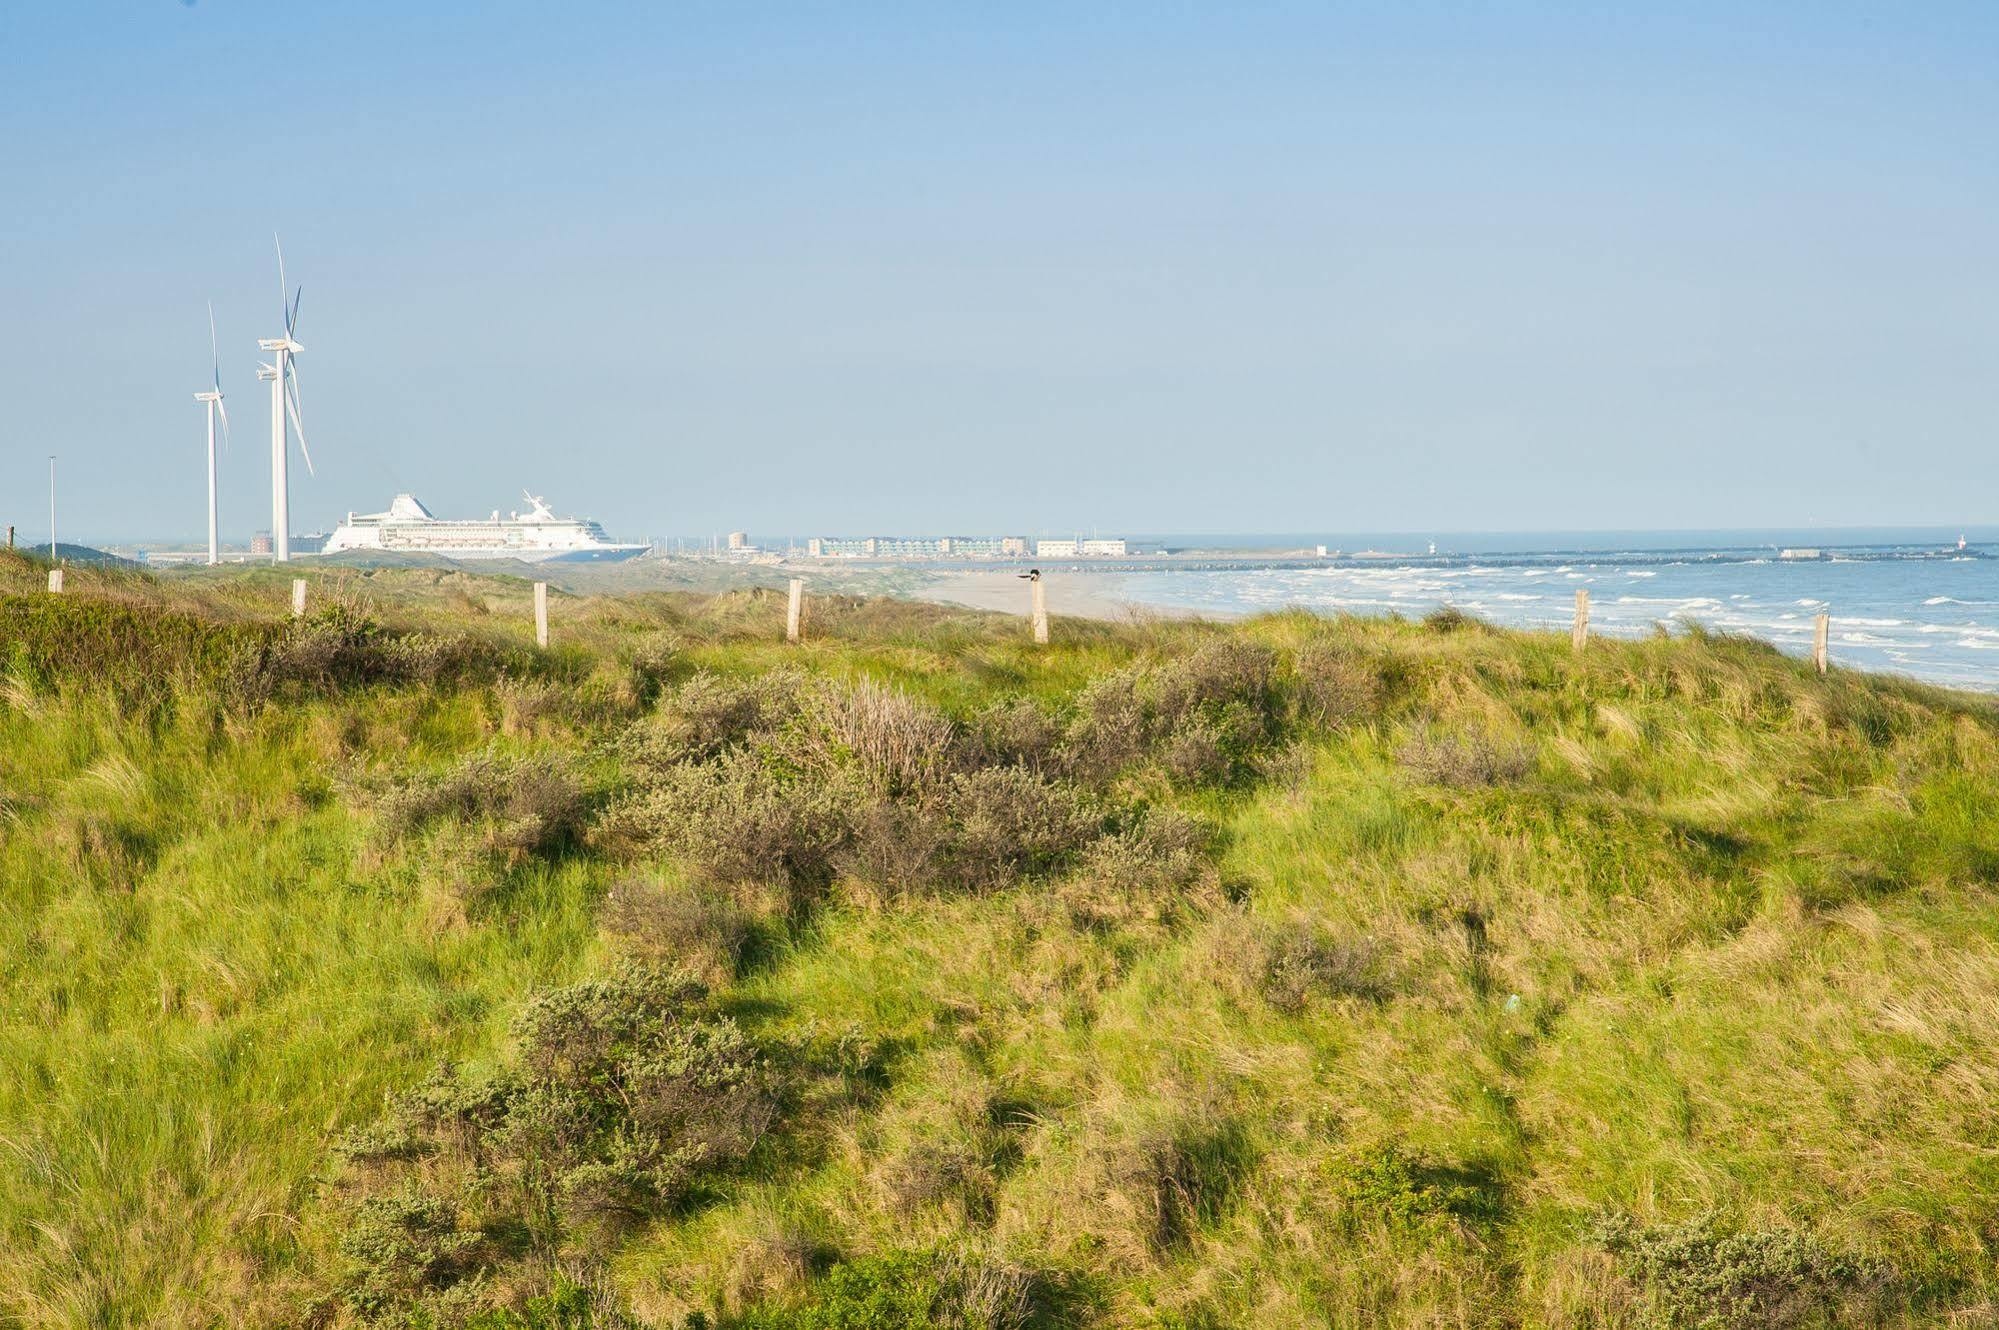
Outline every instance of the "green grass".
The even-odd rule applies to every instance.
[[[489,642],[498,665],[435,680],[323,678],[232,695],[241,643],[283,637],[284,582],[264,571],[163,579],[78,569],[60,608],[34,594],[36,567],[1,559],[0,800],[0,1326],[342,1324],[339,1245],[353,1197],[373,1184],[333,1147],[441,1061],[504,1070],[514,1056],[510,1024],[529,997],[606,971],[635,941],[607,925],[613,885],[682,886],[748,922],[740,956],[705,964],[716,1004],[790,1072],[780,1123],[741,1165],[715,1169],[689,1199],[499,1271],[471,1301],[609,1326],[614,1305],[647,1324],[1167,1326],[1977,1324],[1999,1314],[1999,1119],[1990,1110],[1999,1075],[1999,715],[1988,700],[1843,672],[1824,679],[1755,644],[1705,636],[1590,644],[1460,625],[1275,616],[1236,626],[1058,624],[1056,645],[1037,652],[1016,621],[885,600],[815,601],[811,640],[786,648],[778,592],[558,596],[553,660],[527,655],[527,583],[413,569],[328,574],[313,594],[386,626]],[[496,850],[491,828],[442,824],[386,835],[368,790],[481,753],[539,754],[568,764],[594,809],[632,779],[609,740],[697,670],[735,677],[790,666],[827,685],[881,680],[965,724],[995,698],[1027,697],[1064,716],[1091,682],[1232,638],[1273,648],[1284,699],[1309,648],[1361,662],[1378,690],[1338,729],[1284,716],[1243,781],[1170,780],[1156,755],[1103,778],[1110,805],[1184,809],[1217,831],[1203,876],[1119,895],[1078,867],[979,892],[888,893],[845,878],[807,892],[691,878],[675,860],[590,838],[551,850]],[[496,1214],[474,1188],[461,1213]]]

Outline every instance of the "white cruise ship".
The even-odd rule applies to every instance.
[[[648,551],[649,545],[611,542],[600,524],[588,519],[557,517],[542,498],[527,493],[530,511],[466,520],[436,518],[413,494],[398,494],[385,513],[350,514],[326,541],[322,554],[389,552],[465,560],[512,559],[527,562],[608,562],[629,559]]]

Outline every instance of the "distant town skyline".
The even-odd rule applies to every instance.
[[[1995,514],[1988,460],[1999,437],[1998,10],[1961,2],[1874,12],[1790,3],[1578,10],[1530,4],[1004,9],[349,4],[330,11],[238,1],[77,3],[0,12],[0,163],[15,203],[0,219],[0,381],[11,407],[0,454],[0,516],[26,545],[47,538],[47,454],[62,458],[61,539],[204,539],[208,300],[214,302],[233,445],[220,461],[223,540],[270,526],[269,413],[255,342],[282,332],[272,232],[302,287],[299,371],[317,477],[293,463],[292,529],[313,532],[411,490],[444,514],[482,514],[527,488],[626,537],[723,531],[979,535],[1967,526]]]

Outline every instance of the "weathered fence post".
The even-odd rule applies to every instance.
[[[63,593],[64,575],[64,570],[58,567],[50,570],[48,581],[48,590],[50,594],[59,594]]]
[[[15,525],[9,524],[7,531],[7,547],[11,552],[15,547]]]
[[[1578,588],[1575,593],[1575,604],[1572,631],[1572,650],[1579,653],[1585,649],[1589,628],[1589,591],[1585,588]]]
[[[1029,576],[1031,591],[1031,613],[1033,640],[1038,645],[1047,645],[1049,641],[1049,628],[1045,596],[1045,587],[1040,574],[1037,570]]]
[[[534,609],[536,640],[539,647],[546,648],[549,643],[547,596],[547,582],[535,582],[534,587]]]
[[[307,584],[305,579],[296,579],[292,581],[291,611],[294,618],[303,618],[306,610]]]
[[[1829,611],[1821,610],[1816,617],[1812,657],[1815,670],[1821,675],[1825,675],[1829,668],[1829,628],[1830,618]]]
[[[799,578],[791,578],[789,584],[789,591],[786,624],[786,641],[794,644],[800,641],[802,616],[804,581]]]

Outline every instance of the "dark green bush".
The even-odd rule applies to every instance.
[[[371,1321],[393,1310],[413,1305],[430,1294],[447,1290],[473,1274],[483,1263],[481,1235],[461,1228],[456,1206],[409,1181],[396,1191],[363,1199],[356,1207],[337,1245],[344,1264],[343,1298],[349,1308]]]
[[[1032,1274],[1011,1265],[956,1253],[891,1252],[840,1263],[813,1289],[811,1299],[799,1307],[762,1307],[726,1324],[727,1330],[1022,1330],[1033,1323],[1038,1311],[1040,1284]]]
[[[1406,1152],[1392,1144],[1369,1151],[1349,1154],[1333,1165],[1333,1191],[1346,1207],[1351,1220],[1379,1222],[1390,1229],[1430,1240],[1451,1232],[1473,1231],[1499,1220],[1503,1210],[1503,1194],[1497,1180],[1480,1170],[1437,1162],[1420,1153]]]
[[[1641,1288],[1646,1322],[1663,1330],[1745,1330],[1838,1324],[1871,1324],[1893,1273],[1878,1261],[1833,1251],[1808,1234],[1792,1231],[1729,1231],[1714,1214],[1702,1215],[1678,1225],[1639,1226],[1630,1216],[1609,1215],[1595,1223],[1590,1237],[1614,1256],[1622,1273]]]
[[[571,1245],[676,1207],[703,1177],[738,1165],[776,1121],[777,1080],[766,1056],[733,1022],[712,1012],[704,985],[679,974],[629,964],[606,977],[554,990],[532,1000],[514,1023],[514,1056],[494,1077],[474,1082],[446,1069],[392,1103],[382,1122],[345,1140],[343,1154],[360,1165],[366,1190],[349,1209],[340,1239],[342,1295],[358,1312],[378,1320],[415,1308],[426,1295],[483,1279],[529,1257],[547,1258]],[[487,1230],[520,1235],[505,1248],[459,1231],[454,1202],[418,1188],[409,1173],[420,1168],[431,1178],[454,1178],[479,1196]]]

